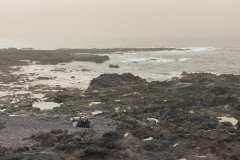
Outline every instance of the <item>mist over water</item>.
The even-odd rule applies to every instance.
[[[142,47],[224,47],[223,45],[233,44],[240,41],[240,23],[239,19],[240,11],[239,9],[240,5],[240,0],[213,0],[209,1],[205,0],[169,0],[150,0],[146,1],[140,0],[80,0],[70,0],[66,1],[50,0],[20,0],[0,0],[0,17],[1,21],[0,32],[0,48],[8,48],[8,47],[45,49],[68,48],[89,48]]]
[[[129,1],[125,0],[77,0],[61,1],[53,0],[49,1],[39,0],[32,1],[28,0],[19,1],[15,0],[10,1],[6,0],[0,0],[0,16],[1,20],[0,37],[0,48],[7,48],[11,47],[18,48],[50,49],[67,48],[137,48],[160,47],[188,48],[191,51],[175,52],[164,51],[162,52],[144,52],[131,54],[127,53],[123,53],[123,55],[108,55],[111,59],[103,64],[85,63],[74,64],[73,68],[82,65],[91,70],[86,77],[87,81],[103,73],[119,73],[130,72],[150,80],[164,80],[171,77],[180,75],[183,71],[192,72],[209,72],[218,74],[227,73],[239,74],[240,45],[240,31],[239,10],[240,4],[239,0],[231,0],[225,1],[213,0],[209,1],[199,0],[192,1],[188,0],[161,0],[150,0],[146,1],[134,0]],[[109,64],[117,64],[121,67],[115,70],[109,69]]]
[[[123,39],[101,40],[84,40],[60,39],[62,40],[56,39],[49,39],[46,35],[46,38],[42,39],[29,39],[25,38],[17,39],[11,38],[13,39],[4,39],[0,37],[0,48],[7,48],[11,47],[16,48],[26,48],[43,49],[47,49],[70,48],[140,48],[157,47],[161,48],[162,47],[174,47],[178,48],[191,47],[204,47],[227,48],[240,48],[240,38],[202,38],[204,39],[196,38],[189,39],[183,38],[171,38],[145,39],[139,39],[135,40],[130,38],[128,39]]]

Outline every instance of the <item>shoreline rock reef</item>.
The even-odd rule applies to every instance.
[[[28,62],[35,62],[41,64],[55,64],[74,61],[86,61],[91,62],[102,63],[105,61],[109,60],[109,56],[103,55],[101,54],[121,54],[124,52],[130,52],[163,51],[183,51],[188,49],[168,48],[113,48],[99,49],[95,48],[91,49],[71,49],[65,48],[53,50],[37,50],[29,48],[25,49],[9,48],[7,49],[0,49],[0,66],[14,66],[19,65],[19,66],[28,64]]]
[[[72,89],[65,89],[62,91],[52,92],[45,95],[48,101],[52,101],[58,103],[62,103],[62,105],[46,111],[34,110],[33,107],[29,107],[29,115],[41,118],[49,121],[53,120],[62,121],[67,120],[71,117],[87,116],[93,119],[99,117],[113,120],[106,125],[116,128],[100,134],[94,127],[91,129],[80,129],[75,132],[62,129],[53,129],[47,132],[41,132],[35,133],[31,136],[22,138],[21,146],[14,147],[8,146],[1,146],[0,153],[1,160],[20,159],[37,159],[54,160],[101,159],[187,159],[240,159],[240,75],[235,75],[227,74],[217,75],[209,73],[189,73],[183,72],[181,78],[173,78],[167,81],[157,81],[149,82],[141,78],[130,73],[118,74],[103,74],[91,81],[89,86],[86,90]],[[6,126],[8,112],[4,111],[5,118],[0,118],[0,133]],[[17,114],[21,110],[17,110],[11,113]]]

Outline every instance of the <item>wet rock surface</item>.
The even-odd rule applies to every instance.
[[[82,128],[74,128],[72,127],[72,123],[69,118],[70,117],[59,116],[61,115],[56,116],[56,115],[51,117],[46,115],[42,113],[41,115],[31,115],[33,116],[27,115],[15,116],[1,115],[1,119],[5,119],[4,120],[0,129],[0,141],[2,146],[10,146],[14,147],[18,146],[22,146],[21,141],[22,139],[30,137],[33,134],[35,134],[39,132],[48,132],[54,129],[59,129],[68,130],[69,133],[71,133],[82,130]],[[116,126],[116,122],[110,119],[102,117],[94,117],[90,119],[93,124],[93,125],[92,129],[98,133],[100,135],[104,134],[106,132],[110,131],[115,130]]]
[[[4,128],[5,127],[5,121],[2,118],[0,119],[0,129]],[[2,116],[1,116],[2,117]]]
[[[91,52],[90,51],[88,55],[86,51],[84,54],[82,50],[76,50],[72,49],[66,50],[25,50],[13,48],[9,48],[11,49],[0,49],[0,66],[13,66],[17,65],[21,66],[22,65],[26,65],[31,62],[38,62],[38,64],[56,64],[65,62],[78,61],[87,61],[91,62],[102,63],[105,61],[109,60],[109,56],[96,55],[92,55],[95,53]]]
[[[110,68],[119,68],[119,65],[110,64],[109,67]]]
[[[188,49],[168,48],[123,48],[101,49],[67,49],[45,50],[23,49],[11,48],[7,48],[9,49],[0,49],[0,66],[9,66],[22,65],[26,65],[30,62],[34,61],[38,63],[45,64],[55,64],[64,62],[79,61],[87,61],[99,63],[103,63],[105,61],[109,60],[109,56],[95,55],[92,54],[109,54],[121,52],[128,52],[157,51],[181,51],[186,50]]]
[[[34,116],[39,117],[55,117],[56,120],[59,116],[61,121],[65,118],[80,116],[85,116],[93,118],[103,117],[93,122],[94,126],[101,126],[101,124],[115,128],[111,130],[106,130],[86,129],[74,132],[66,128],[50,130],[38,133],[37,132],[22,141],[22,147],[9,148],[7,147],[1,147],[0,154],[6,159],[10,154],[10,157],[21,156],[27,158],[34,154],[41,156],[48,156],[53,159],[134,159],[240,159],[240,132],[239,128],[240,110],[240,76],[236,75],[217,75],[206,73],[183,73],[182,78],[173,78],[172,80],[160,82],[150,82],[129,73],[120,75],[116,74],[104,74],[92,80],[87,90],[83,91],[77,89],[73,90],[66,89],[55,93],[47,94],[46,97],[49,101],[64,103],[59,107],[46,111],[36,111]],[[23,107],[31,106],[26,103]],[[227,121],[222,117],[228,117]]]
[[[16,159],[23,160],[21,159],[28,160],[34,160],[32,159],[37,160],[64,160],[63,158],[57,155],[53,154],[44,154],[38,153],[36,154],[13,154],[6,156],[4,156],[0,159],[3,160],[11,160]]]

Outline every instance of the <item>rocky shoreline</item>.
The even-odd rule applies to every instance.
[[[60,107],[56,107],[51,110],[40,110],[35,108],[31,105],[22,109],[6,110],[1,114],[0,125],[0,132],[4,132],[9,126],[13,119],[17,120],[17,117],[9,117],[10,114],[19,115],[18,119],[24,120],[25,126],[35,120],[45,128],[44,132],[33,132],[31,136],[27,134],[21,142],[21,146],[16,146],[2,145],[0,151],[0,159],[6,160],[15,159],[30,159],[34,157],[37,159],[54,159],[59,160],[68,159],[72,160],[79,159],[191,159],[240,159],[240,76],[227,74],[223,75],[216,75],[208,73],[188,73],[184,72],[181,78],[172,78],[171,80],[159,82],[159,81],[148,82],[140,77],[127,73],[121,75],[117,74],[104,74],[92,80],[89,86],[86,90],[74,89],[63,89],[56,92],[49,92],[45,95],[46,101],[52,101],[56,103],[61,103]],[[89,130],[79,130],[75,132],[71,127],[70,117],[88,116],[97,127]],[[56,126],[50,127],[45,126],[49,123]],[[24,119],[23,115],[30,117]]]
[[[30,62],[34,62],[40,64],[55,64],[74,61],[86,61],[91,62],[102,63],[105,61],[109,60],[109,56],[101,55],[104,54],[123,54],[123,52],[137,52],[158,51],[183,51],[188,49],[170,48],[120,48],[98,49],[95,48],[91,49],[67,49],[45,50],[37,50],[30,48],[24,49],[11,48],[7,48],[9,49],[0,49],[0,66],[17,66],[26,65]]]

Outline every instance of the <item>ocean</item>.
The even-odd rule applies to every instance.
[[[86,89],[93,78],[105,73],[116,73],[120,74],[128,72],[141,77],[149,81],[160,81],[167,80],[173,77],[181,77],[182,72],[206,72],[216,74],[240,74],[240,49],[236,48],[226,48],[204,47],[187,47],[181,49],[187,49],[184,51],[154,51],[142,52],[123,52],[111,54],[103,54],[110,57],[110,60],[100,64],[93,62],[79,62],[81,61],[54,65],[47,65],[31,64],[27,66],[22,66],[20,71],[13,73],[16,74],[25,74],[29,75],[28,78],[33,80],[29,85],[43,84],[53,86],[58,85],[62,87],[79,88]],[[53,78],[48,80],[37,80],[37,77],[48,77]],[[119,66],[119,68],[109,68],[110,64]]]
[[[23,48],[48,49],[67,48],[142,48],[157,47],[161,48],[165,47],[169,47],[187,49],[184,51],[168,51],[130,52],[114,54],[103,54],[109,56],[110,60],[100,64],[92,62],[75,62],[53,65],[45,65],[33,64],[26,66],[22,66],[20,71],[13,74],[28,74],[30,79],[34,80],[28,85],[45,84],[53,86],[56,85],[63,87],[79,88],[86,89],[93,78],[105,73],[116,73],[120,74],[128,72],[146,79],[148,81],[160,81],[167,80],[173,77],[180,77],[182,72],[206,72],[216,74],[240,74],[240,41],[238,37],[234,39],[212,39],[208,40],[204,39],[186,40],[181,39],[169,40],[154,40],[154,39],[142,41],[103,41],[87,42],[65,40],[49,42],[50,41],[41,41],[41,43],[36,41],[12,40],[4,40],[0,39],[0,48],[6,48],[10,47]],[[51,80],[37,80],[37,76],[48,77],[55,77]],[[118,68],[109,68],[111,64],[120,66]],[[64,72],[56,72],[56,70],[64,70]],[[83,68],[86,71],[82,71]]]

